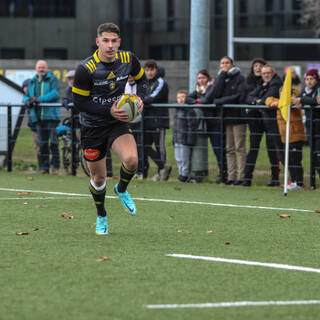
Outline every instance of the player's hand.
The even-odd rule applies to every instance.
[[[137,99],[138,97],[139,103],[138,114],[141,114],[143,110],[144,106],[144,104],[142,100],[139,96],[136,95]]]
[[[127,122],[128,122],[129,119],[127,114],[125,110],[121,109],[123,110],[117,108],[117,104],[118,100],[114,102],[110,110],[110,113],[113,118],[120,121]]]

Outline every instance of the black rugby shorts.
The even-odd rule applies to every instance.
[[[100,160],[105,157],[107,150],[111,148],[112,143],[120,136],[126,134],[131,134],[131,130],[129,127],[128,123],[123,122],[117,123],[104,127],[85,127],[81,126],[81,145],[83,149],[84,153],[84,158],[88,161],[94,162]]]

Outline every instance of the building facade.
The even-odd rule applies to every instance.
[[[122,48],[132,50],[142,59],[153,58],[159,60],[189,60],[190,0],[47,0],[0,0],[0,59],[46,59],[79,60],[83,59],[95,49],[96,28],[101,23],[108,21],[117,23],[120,27],[122,32]],[[235,0],[234,35],[250,37],[289,37],[310,38],[314,37],[310,26],[302,26],[299,21],[303,12],[300,0]],[[235,49],[235,60],[250,60],[254,57],[261,56],[269,60],[317,60],[320,55],[319,45],[236,44]],[[210,0],[210,60],[216,60],[227,54],[227,0]]]

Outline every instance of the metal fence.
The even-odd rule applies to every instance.
[[[180,110],[203,110],[197,115],[199,122],[205,122],[208,120],[215,120],[218,125],[215,132],[211,132],[204,126],[198,128],[191,133],[198,137],[203,137],[206,142],[210,134],[220,139],[220,146],[219,150],[221,159],[225,159],[226,149],[225,135],[226,129],[226,122],[237,119],[228,116],[228,110],[233,109],[242,109],[242,117],[246,122],[255,121],[255,118],[250,117],[248,111],[256,109],[263,110],[270,109],[265,106],[239,105],[225,105],[221,106],[211,105],[191,105],[169,104],[154,104],[151,108],[161,108],[170,109],[170,127],[173,128],[174,113]],[[5,164],[9,173],[13,168],[13,162],[14,146],[18,136],[23,117],[25,116],[25,109],[23,104],[17,104],[13,105],[5,104],[0,104],[0,110],[6,109],[6,112],[0,114],[0,126],[6,126],[6,140],[7,150],[0,150],[0,153],[6,157]],[[316,139],[320,139],[314,132],[314,111],[320,108],[320,106],[314,107],[305,106],[304,110],[308,112],[308,118],[304,121],[307,131],[309,150],[309,166],[310,172],[309,179],[311,187],[316,188],[316,164],[314,148]],[[135,127],[134,132],[141,135],[141,139],[137,144],[141,151],[139,154],[139,161],[144,161],[145,144],[144,139],[145,135],[153,131],[144,127],[149,118],[142,114],[142,120]],[[76,175],[77,167],[76,159],[80,156],[77,155],[76,140],[76,131],[73,113],[73,108],[71,107],[71,130],[72,152],[71,171],[72,175]],[[13,118],[12,109],[21,106],[18,118],[13,123]],[[215,116],[211,117],[206,116],[206,110],[216,110]],[[41,104],[40,106],[62,107],[58,102],[57,104]],[[222,173],[225,169],[225,162],[222,161],[219,168]],[[207,143],[199,144],[198,148],[208,148]],[[0,143],[4,140],[2,136]],[[205,159],[202,161],[209,161]]]

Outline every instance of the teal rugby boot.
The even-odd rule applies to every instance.
[[[136,208],[134,203],[129,193],[126,191],[122,193],[121,194],[118,190],[118,184],[116,184],[114,188],[115,193],[117,194],[125,209],[130,215],[134,216],[136,213]]]

